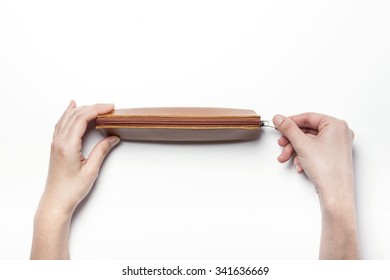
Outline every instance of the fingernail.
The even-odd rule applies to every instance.
[[[295,164],[296,171],[299,172],[299,166]]]
[[[274,121],[274,123],[278,126],[284,121],[285,117],[281,115],[276,115],[274,118],[275,123]]]
[[[119,143],[120,142],[120,138],[118,137],[111,137],[109,141],[111,146],[112,147],[113,147]]]

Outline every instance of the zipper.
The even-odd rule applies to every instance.
[[[140,118],[134,117],[130,118],[116,117],[114,118],[98,118],[96,121],[96,125],[114,125],[118,126],[123,125],[171,125],[216,125],[214,126],[223,125],[243,125],[262,126],[261,118],[250,118],[252,117],[244,118],[236,118],[232,119],[221,117],[223,118],[158,118]]]
[[[264,127],[266,127],[273,128],[277,130],[278,130],[276,126],[274,125],[272,121],[267,120],[263,120],[262,122],[261,120],[261,125],[259,126]]]

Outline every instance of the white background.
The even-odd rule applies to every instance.
[[[386,1],[85,1],[0,1],[0,116],[0,259],[25,259],[29,257],[33,216],[45,183],[52,133],[56,122],[71,99],[82,105],[111,102],[118,108],[160,106],[197,106],[242,108],[253,109],[266,120],[277,113],[288,115],[309,111],[321,112],[347,120],[356,135],[354,144],[359,234],[362,257],[368,259],[390,259],[389,147],[388,113],[390,86],[390,6]],[[310,182],[302,175],[298,175],[291,164],[281,165],[275,160],[281,149],[277,144],[279,132],[265,129],[259,140],[245,143],[215,144],[166,144],[122,142],[107,158],[92,192],[75,215],[71,230],[70,250],[73,259],[317,259],[320,233],[320,213],[318,199]],[[84,150],[86,154],[101,137],[96,131],[87,134]]]

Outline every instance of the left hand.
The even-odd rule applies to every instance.
[[[71,101],[68,107],[56,125],[51,146],[51,152],[49,170],[45,190],[42,197],[41,204],[50,207],[55,207],[56,211],[60,211],[61,213],[71,215],[76,207],[90,191],[99,173],[100,167],[105,157],[114,146],[119,143],[120,139],[115,136],[108,137],[100,141],[92,150],[88,158],[84,157],[81,151],[82,145],[82,138],[87,128],[87,124],[99,115],[111,112],[114,107],[112,104],[99,104],[88,106],[76,107],[75,101]]]

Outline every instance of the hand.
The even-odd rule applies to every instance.
[[[278,158],[279,162],[284,163],[294,157],[294,162],[298,173],[305,172],[308,177],[314,184],[317,189],[320,198],[329,198],[339,196],[344,191],[336,186],[343,182],[353,183],[353,168],[352,145],[354,134],[346,122],[329,116],[313,113],[307,113],[286,118],[280,115],[276,115],[273,120],[276,126],[282,134],[278,142],[283,148],[282,152]],[[331,186],[337,187],[334,189],[329,187]]]
[[[100,114],[110,113],[114,107],[112,104],[98,104],[91,106],[76,107],[75,101],[71,101],[68,107],[58,122],[55,128],[51,150],[49,170],[45,189],[35,216],[34,237],[31,255],[32,258],[68,258],[68,237],[70,222],[73,212],[77,206],[85,197],[90,191],[99,173],[100,167],[105,157],[114,146],[119,143],[119,138],[115,136],[108,137],[100,141],[93,149],[87,159],[83,155],[81,151],[82,145],[82,138],[86,130],[88,123],[96,118]]]
[[[55,127],[51,149],[51,153],[48,177],[44,194],[44,198],[52,201],[57,209],[66,213],[72,213],[81,200],[89,193],[99,173],[100,167],[104,159],[113,146],[119,143],[119,138],[115,136],[108,137],[100,141],[91,152],[87,160],[81,152],[82,144],[82,138],[86,130],[88,122],[96,119],[97,115],[111,112],[113,109],[113,104],[99,104],[91,106],[85,106],[76,108],[76,102],[72,101]]]
[[[293,158],[298,173],[304,172],[313,183],[319,196],[323,220],[320,253],[320,258],[358,258],[354,183],[352,145],[354,134],[346,122],[329,116],[313,113],[307,113],[286,118],[277,114],[272,120],[282,135],[278,141],[283,150],[278,158],[279,162],[284,163]]]

